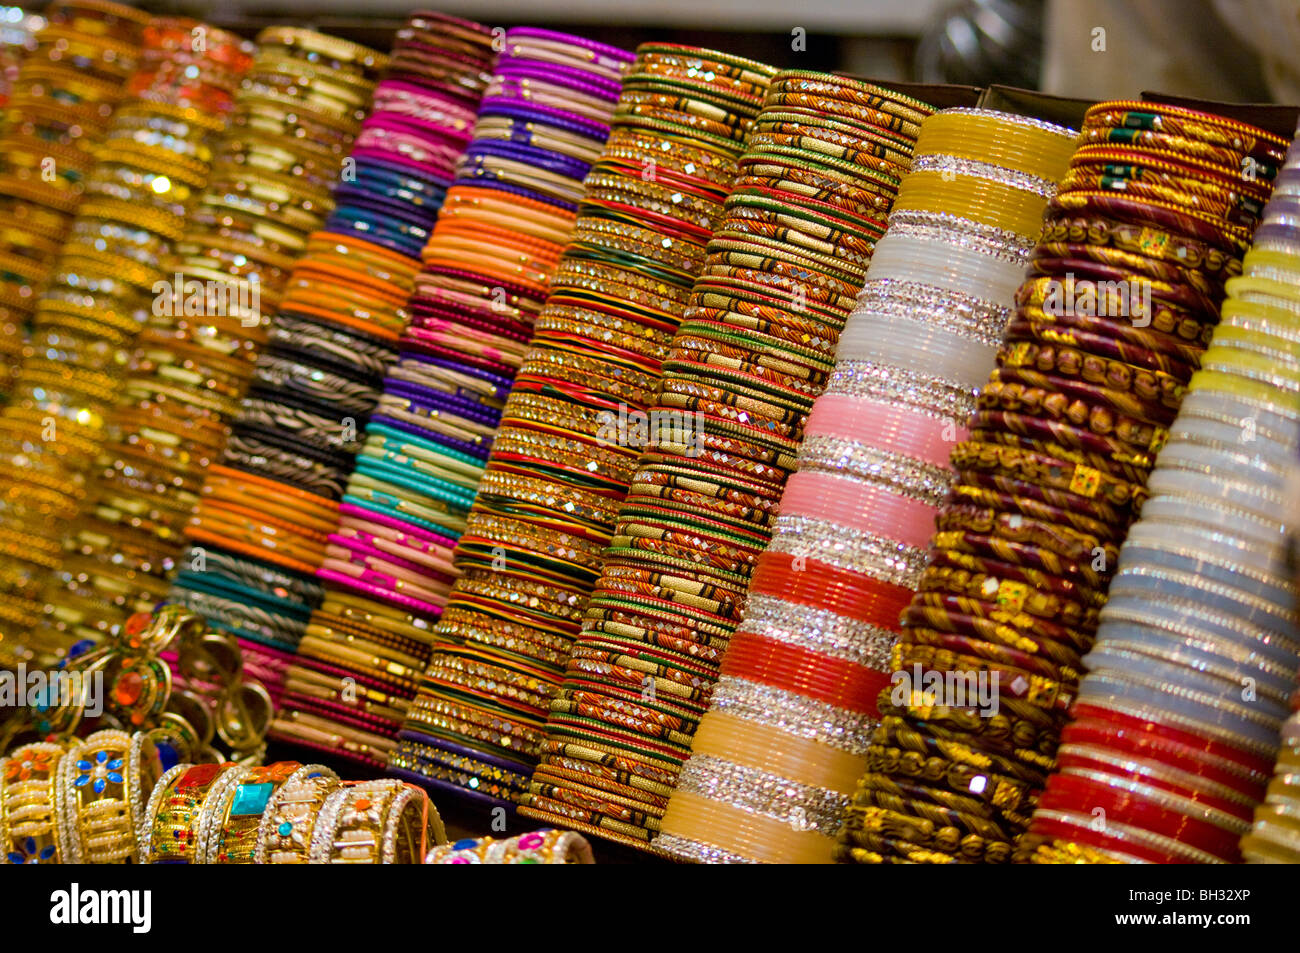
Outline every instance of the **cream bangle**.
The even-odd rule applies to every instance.
[[[340,787],[339,777],[330,769],[320,765],[306,765],[294,772],[272,796],[263,813],[258,830],[254,862],[260,864],[295,864],[306,863],[316,821],[327,798]]]

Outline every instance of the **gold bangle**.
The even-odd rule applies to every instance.
[[[149,836],[141,851],[141,862],[146,863],[171,862],[190,863],[201,854],[198,842],[205,800],[215,791],[220,791],[249,770],[231,762],[217,764],[179,765],[165,773],[155,787],[146,809]]]
[[[211,864],[253,864],[260,837],[260,827],[272,797],[292,778],[300,777],[304,771],[322,773],[330,770],[320,765],[304,766],[293,760],[250,769],[238,782],[224,789],[219,800],[204,807],[212,812],[214,833],[207,841],[207,854],[197,862]]]
[[[59,766],[66,753],[62,745],[48,742],[36,742],[19,747],[0,763],[0,851],[0,864],[60,863],[65,862],[59,851],[54,793]]]
[[[345,786],[328,797],[317,820],[309,853],[309,864],[357,863],[366,864],[420,863],[432,842],[439,844],[447,842],[440,817],[422,790],[413,785],[394,780],[377,780]]]
[[[307,765],[295,772],[270,799],[262,815],[258,830],[253,862],[260,864],[306,864],[316,822],[327,798],[342,786],[334,771],[319,765]]]
[[[133,736],[118,730],[103,730],[95,733],[70,751],[60,763],[55,795],[56,805],[61,812],[59,838],[62,854],[68,863],[106,863],[137,862],[140,857],[139,831],[143,830],[146,807],[143,792],[153,788],[162,772],[159,755],[149,734],[142,731]]]

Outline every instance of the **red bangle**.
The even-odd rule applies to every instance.
[[[1236,765],[1230,768],[1222,764],[1223,759],[1181,743],[1163,734],[1123,727],[1108,719],[1091,715],[1079,716],[1080,704],[1074,708],[1075,720],[1066,725],[1061,734],[1061,745],[1072,743],[1104,747],[1123,755],[1150,760],[1230,788],[1258,802],[1264,799],[1267,776],[1248,772]]]
[[[854,571],[837,568],[815,560],[808,560],[802,570],[793,569],[794,556],[768,550],[763,553],[751,581],[750,591],[774,596],[790,602],[814,608],[825,609],[846,617],[897,631],[901,614],[910,603],[913,593],[905,587],[872,579]]]
[[[1165,725],[1148,718],[1129,715],[1102,707],[1080,702],[1073,709],[1072,716],[1074,720],[1095,719],[1115,724],[1118,730],[1128,729],[1144,735],[1162,737],[1195,751],[1202,751],[1212,756],[1241,766],[1246,772],[1255,774],[1267,779],[1272,776],[1274,766],[1270,761],[1250,755],[1230,745],[1203,737],[1172,726]]]
[[[1068,773],[1068,769],[1073,767],[1088,771],[1101,772],[1128,777],[1134,781],[1207,806],[1224,813],[1237,817],[1246,824],[1253,820],[1254,804],[1246,805],[1217,797],[1199,788],[1163,778],[1128,770],[1101,759],[1106,750],[1095,752],[1091,749],[1077,750],[1066,750],[1063,745],[1057,755],[1057,770]],[[1153,767],[1160,768],[1159,763],[1152,762]]]
[[[1110,836],[1091,827],[1086,818],[1080,818],[1078,823],[1046,818],[1035,814],[1030,830],[1034,834],[1077,843],[1081,845],[1124,854],[1147,862],[1159,864],[1174,864],[1187,863],[1185,859],[1128,840]]]
[[[1090,816],[1096,808],[1103,808],[1106,817],[1120,823],[1152,832],[1227,860],[1234,860],[1238,855],[1237,845],[1242,833],[1223,829],[1208,822],[1195,819],[1158,806],[1139,796],[1078,776],[1054,774],[1039,800],[1037,809],[1072,811]]]
[[[801,647],[742,632],[734,637],[723,662],[721,674],[748,679],[791,690],[840,708],[876,714],[876,700],[881,690],[889,684],[890,676],[843,660],[829,657]]]

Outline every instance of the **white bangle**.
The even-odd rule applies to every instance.
[[[1008,263],[986,255],[934,241],[887,234],[876,244],[868,274],[869,279],[886,278],[928,284],[964,294],[974,294],[995,302],[1011,302],[1025,276],[1026,266]]]
[[[914,373],[958,383],[971,390],[983,386],[995,365],[996,348],[956,337],[941,329],[908,319],[855,313],[849,319],[841,335],[837,351],[837,361],[860,360],[895,366]]]

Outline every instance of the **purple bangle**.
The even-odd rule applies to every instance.
[[[465,185],[477,188],[489,188],[542,202],[572,213],[576,215],[578,208],[578,203],[534,191],[530,189],[505,182],[501,182],[490,176],[479,174],[472,174],[467,176],[458,176],[452,185]]]
[[[467,387],[444,379],[436,375],[428,374],[424,362],[400,360],[392,372],[395,377],[399,371],[407,376],[401,379],[410,381],[421,387],[426,388],[438,393],[451,395],[463,401],[470,401],[477,405],[496,409],[504,405],[504,400],[494,395],[475,388]]]
[[[474,758],[504,769],[528,774],[532,770],[531,766],[474,750],[469,749],[448,741],[423,734],[413,730],[404,730],[399,737],[444,750],[451,754]]]
[[[497,100],[490,103],[485,103],[478,115],[483,116],[504,116],[522,121],[539,123],[566,129],[603,143],[608,137],[610,130],[609,125],[596,122],[580,115],[543,104],[525,103],[508,100]]]
[[[440,178],[430,170],[420,170],[409,172],[402,168],[388,163],[387,157],[358,157],[357,168],[357,177],[359,181],[363,178],[412,192],[426,192],[442,194],[451,186],[451,176]]]
[[[379,423],[387,427],[419,437],[425,440],[443,444],[451,448],[474,458],[486,460],[491,448],[470,443],[442,435],[434,435],[418,426],[377,413],[371,419],[371,423]]]
[[[464,165],[458,172],[458,177],[454,185],[462,184],[477,188],[496,188],[522,195],[526,197],[544,201],[577,212],[577,203],[560,199],[547,193],[532,190],[501,179],[498,172],[485,169],[477,165]]]
[[[441,367],[448,370],[458,371],[467,374],[492,385],[495,389],[492,396],[503,401],[507,397],[513,383],[512,379],[474,368],[464,368],[458,362],[441,360],[416,352],[408,352],[404,349],[400,352],[399,361],[405,361],[409,359]]]
[[[527,58],[512,58],[502,57],[495,67],[494,80],[509,82],[525,81],[559,87],[605,99],[612,103],[618,99],[621,86],[620,82],[583,69],[561,64],[543,63]],[[495,94],[488,94],[487,99],[495,98]]]
[[[436,222],[437,214],[445,198],[445,192],[440,191],[429,194],[412,192],[396,185],[384,185],[368,181],[359,182],[339,187],[335,194],[336,199],[340,204],[360,205],[382,215],[399,202],[408,216],[413,217],[411,209],[423,214],[422,225],[430,230]],[[408,256],[418,261],[423,245]]]
[[[510,365],[492,358],[465,355],[459,351],[433,342],[420,339],[418,335],[409,335],[407,347],[411,349],[417,349],[426,354],[451,361],[455,366],[463,370],[481,369],[497,375],[515,373],[515,369]]]
[[[630,65],[636,58],[634,53],[587,38],[542,28],[522,26],[509,29],[505,35],[505,45],[508,52],[513,40],[530,37],[579,47],[602,58],[608,59],[624,66]]]
[[[412,408],[423,411],[432,410],[455,415],[466,421],[492,426],[499,420],[500,412],[494,412],[478,404],[468,404],[419,386],[390,378],[385,384],[385,391],[380,403],[391,396],[399,397],[408,401]]]
[[[392,170],[397,174],[423,178],[436,182],[448,188],[454,179],[455,172],[454,167],[439,168],[417,162],[404,155],[380,149],[362,148],[354,152],[353,156],[358,162],[358,168],[363,158],[368,165],[380,164]]]
[[[618,99],[617,86],[600,86],[590,83],[582,83],[572,80],[563,83],[545,80],[545,78],[531,75],[516,75],[496,74],[482,102],[490,103],[500,99],[527,103],[532,101],[532,86],[544,83],[554,87],[562,98],[576,97],[606,103],[612,106]]]
[[[437,216],[431,217],[428,209],[412,203],[397,202],[387,199],[380,193],[360,188],[354,183],[348,183],[336,190],[336,195],[346,196],[356,201],[340,202],[329,221],[336,218],[366,221],[372,221],[377,230],[401,231],[407,228],[420,229],[429,232]],[[362,209],[379,213],[369,216],[358,215]],[[418,261],[420,255],[418,250],[412,257]]]
[[[502,158],[540,168],[580,181],[585,178],[592,164],[547,149],[499,140],[478,140],[466,150],[464,162],[468,163],[477,162],[481,157],[490,156]]]

